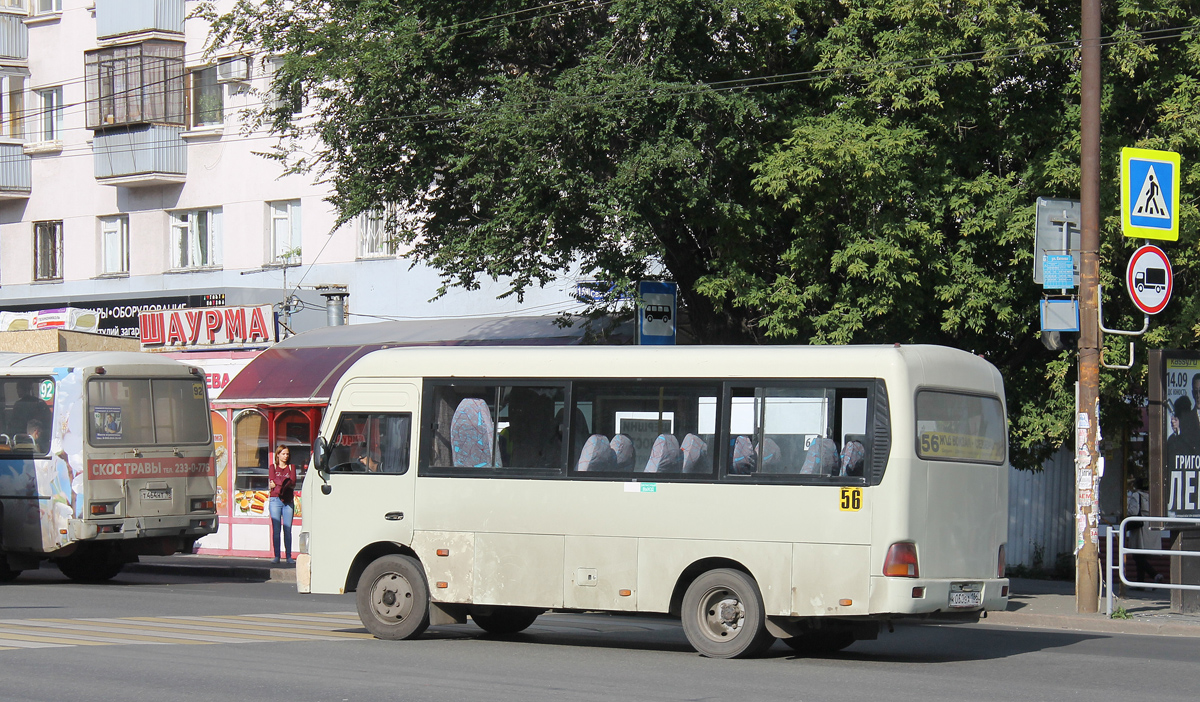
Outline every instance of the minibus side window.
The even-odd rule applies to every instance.
[[[609,474],[681,474],[699,477],[713,475],[716,449],[717,401],[720,395],[718,386],[710,384],[663,383],[651,381],[634,384],[608,382],[578,381],[573,386],[574,410],[571,425],[571,472],[578,477]]]
[[[433,469],[494,474],[517,475],[523,471],[535,475],[561,474],[563,469],[563,438],[566,425],[566,387],[517,384],[471,384],[438,384],[432,386],[429,416],[429,467]]]
[[[726,479],[735,481],[759,478],[792,482],[821,481],[831,479],[863,479],[870,461],[872,441],[868,429],[870,405],[867,389],[862,387],[764,385],[730,387],[729,428],[725,470]]]
[[[0,457],[16,454],[31,455],[48,453],[52,429],[53,407],[56,387],[53,379],[48,377],[8,378],[0,386],[0,407],[4,413],[0,426]]]

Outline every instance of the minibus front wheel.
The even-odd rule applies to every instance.
[[[391,554],[381,557],[367,566],[360,577],[356,591],[356,603],[360,620],[371,633],[380,639],[395,640],[410,639],[419,636],[429,626],[430,614],[430,595],[423,569],[417,560],[408,556]]]

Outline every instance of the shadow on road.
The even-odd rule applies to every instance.
[[[931,664],[999,659],[1069,646],[1084,641],[1109,637],[1102,635],[1073,632],[1016,631],[957,625],[907,624],[896,627],[895,633],[882,632],[878,640],[857,642],[844,651],[822,656],[798,656],[782,642],[777,642],[764,657],[769,658],[854,661],[859,662]],[[540,645],[676,652],[697,655],[688,643],[678,620],[667,617],[635,617],[623,615],[588,614],[542,615],[526,632],[507,636],[488,636],[472,623],[431,628],[423,638],[444,640],[463,639]]]

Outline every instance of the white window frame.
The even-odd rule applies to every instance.
[[[216,63],[202,68],[195,68],[190,71],[190,103],[188,113],[188,123],[191,128],[216,127],[224,123],[224,84],[218,81],[218,69]],[[200,120],[200,90],[198,82],[202,74],[207,73],[211,75],[212,82],[215,87],[215,95],[218,99],[220,104],[216,111],[215,119]]]
[[[58,219],[53,221],[39,221],[33,223],[33,281],[61,281],[63,277],[63,221]],[[52,257],[50,263],[52,269],[43,274],[40,263],[45,254],[44,247],[40,245],[41,233],[44,228],[54,228],[54,241],[51,246],[50,256]]]
[[[0,0],[0,10],[15,14],[28,14],[25,0]],[[61,0],[57,1],[61,4]]]
[[[39,15],[62,14],[62,0],[30,0],[34,15]],[[10,6],[14,6],[13,4],[14,0],[7,0]],[[24,7],[24,0],[15,0],[20,3]]]
[[[221,264],[221,207],[176,211],[170,213],[170,269],[178,271],[219,268]]]
[[[129,274],[129,219],[128,215],[118,215],[99,218],[100,225],[101,251],[101,274]]]
[[[302,259],[302,232],[301,199],[267,202],[268,239],[270,246],[270,263],[283,265],[298,264]]]
[[[38,98],[38,111],[36,117],[36,141],[45,142],[60,141],[62,138],[64,114],[63,91],[62,85],[53,87],[41,88],[34,91]]]
[[[359,215],[357,223],[358,257],[362,259],[385,258],[394,258],[398,255],[399,247],[397,242],[387,240],[386,224],[390,220],[395,221],[396,215],[396,208],[392,204],[381,210],[373,210]]]

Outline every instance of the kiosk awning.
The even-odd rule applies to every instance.
[[[595,341],[593,331],[580,325],[565,328],[556,324],[558,317],[507,317],[383,322],[370,324],[326,327],[305,332],[289,338],[262,352],[233,378],[212,405],[219,407],[254,405],[303,405],[326,404],[338,380],[353,363],[366,354],[379,349],[403,346],[470,345],[574,345]],[[625,331],[606,337],[606,343],[629,343],[633,335]]]

